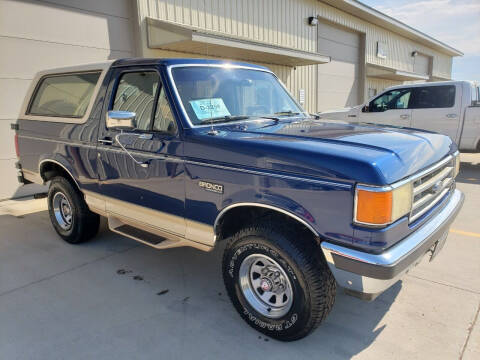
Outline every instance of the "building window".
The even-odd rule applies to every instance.
[[[377,44],[377,57],[382,59],[386,59],[388,54],[387,49],[387,48],[386,44],[380,41],[378,41]]]

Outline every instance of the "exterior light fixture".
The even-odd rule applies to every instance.
[[[413,51],[411,54],[412,57],[416,57],[418,54],[418,52],[417,51]]]
[[[317,16],[312,16],[308,18],[308,24],[311,26],[317,26],[318,24],[318,20]]]

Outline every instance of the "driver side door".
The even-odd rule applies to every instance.
[[[185,189],[183,153],[183,143],[179,136],[178,128],[163,87],[160,75],[156,67],[138,67],[120,68],[115,70],[107,92],[107,99],[101,120],[99,130],[98,156],[99,190],[104,200],[106,214],[120,219],[137,227],[149,226],[159,230],[183,237],[185,233]],[[134,129],[124,130],[107,127],[106,120],[109,111],[123,111],[135,113]]]
[[[363,109],[359,116],[360,121],[367,122],[404,127],[411,127],[412,121],[412,111],[411,107],[413,90],[408,88],[396,89],[387,91],[380,95],[369,103],[367,112]]]

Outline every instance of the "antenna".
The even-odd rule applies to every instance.
[[[213,111],[210,111],[210,122],[211,128],[209,132],[208,131],[208,135],[212,135],[213,136],[218,134],[218,131],[214,129],[214,120]],[[210,100],[210,106],[211,104],[212,106],[211,102],[211,98]],[[211,105],[211,109],[212,109],[212,107]]]

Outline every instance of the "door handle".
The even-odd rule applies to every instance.
[[[400,116],[401,119],[406,119],[410,118],[410,115],[406,114],[403,114],[401,115]]]
[[[451,114],[447,114],[446,117],[449,118],[456,118],[457,116],[458,115],[453,113]]]
[[[105,145],[112,145],[113,143],[113,142],[112,138],[108,137],[104,137],[104,138],[97,140],[101,143]]]

